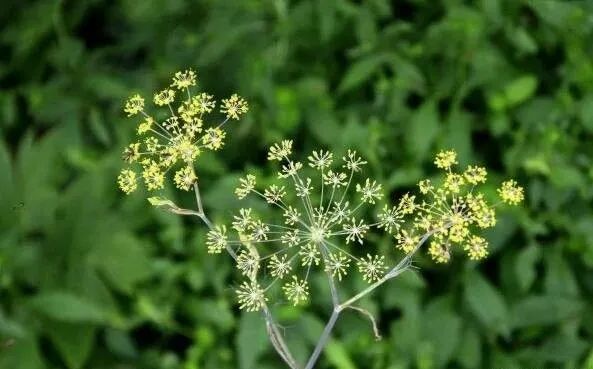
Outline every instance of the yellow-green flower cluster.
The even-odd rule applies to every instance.
[[[323,271],[340,282],[352,269],[357,269],[365,281],[371,283],[383,277],[386,270],[384,257],[361,252],[371,228],[392,228],[398,226],[403,213],[410,211],[410,198],[406,197],[399,206],[381,213],[377,222],[365,220],[365,207],[374,204],[383,198],[382,186],[371,178],[358,179],[358,174],[366,163],[355,151],[350,150],[341,158],[335,159],[333,153],[322,150],[312,151],[305,163],[291,159],[293,144],[292,140],[285,140],[271,146],[268,152],[268,160],[279,162],[278,182],[258,189],[256,176],[249,174],[240,179],[235,193],[240,200],[253,194],[282,212],[282,222],[268,222],[258,217],[251,208],[241,209],[234,219],[231,227],[238,233],[235,240],[225,239],[225,247],[237,248],[237,267],[250,282],[243,285],[236,291],[244,309],[253,309],[258,307],[259,298],[250,303],[246,302],[246,289],[255,289],[254,284],[263,285],[261,279],[271,279],[267,287],[257,287],[265,292],[273,285],[278,285],[288,301],[296,305],[304,303],[309,299],[309,279],[313,270]],[[212,230],[208,237],[208,247],[211,252],[219,250],[221,237],[219,230]]]
[[[495,207],[487,202],[484,196],[476,186],[486,182],[487,172],[485,168],[477,166],[468,166],[462,173],[452,170],[457,163],[457,154],[452,150],[438,152],[434,162],[437,167],[444,170],[444,179],[437,187],[429,180],[423,180],[418,183],[419,191],[424,197],[423,201],[415,203],[413,212],[414,220],[408,228],[399,230],[395,235],[397,247],[406,253],[414,252],[422,243],[427,235],[431,235],[428,252],[432,259],[440,264],[450,261],[452,251],[456,248],[465,251],[471,260],[480,260],[488,255],[488,242],[483,238],[475,233],[480,230],[492,227],[496,224]],[[503,183],[498,191],[503,202],[513,205],[520,203],[523,199],[523,190],[513,179]]]
[[[395,264],[387,257],[364,245],[369,233],[379,230],[393,235],[396,240],[396,247],[406,253],[415,253],[424,242],[429,242],[428,253],[434,261],[441,263],[449,261],[454,248],[464,251],[471,260],[483,259],[488,253],[488,242],[476,232],[482,229],[493,227],[496,223],[495,209],[478,190],[478,186],[486,182],[487,170],[479,166],[469,166],[461,172],[454,171],[458,155],[452,150],[440,152],[435,159],[435,165],[444,171],[442,180],[435,184],[428,180],[418,182],[420,196],[407,193],[400,197],[394,205],[383,205],[376,214],[376,221],[367,221],[364,216],[373,205],[385,198],[381,184],[371,178],[357,179],[366,162],[354,151],[349,151],[338,161],[333,153],[324,150],[312,151],[305,163],[291,159],[293,144],[292,140],[285,140],[271,146],[268,152],[268,160],[279,162],[278,182],[258,189],[256,176],[249,174],[240,179],[235,193],[240,200],[252,194],[279,209],[282,214],[282,222],[269,221],[257,216],[251,208],[240,209],[231,226],[238,233],[234,241],[226,236],[226,228],[222,227],[210,231],[207,242],[209,253],[216,253],[225,248],[232,248],[237,254],[237,267],[247,279],[236,291],[242,308],[251,311],[262,308],[268,291],[274,286],[279,286],[286,299],[294,305],[305,303],[309,298],[309,277],[313,271],[320,270],[336,281],[341,282],[352,269],[357,269],[363,280],[369,283],[380,281]],[[502,202],[516,204],[523,200],[523,191],[515,181],[506,181],[499,190]]]
[[[156,106],[164,110],[165,115],[151,115],[145,111],[145,100],[138,94],[133,95],[125,102],[124,111],[130,117],[140,117],[137,128],[138,140],[124,149],[122,157],[129,165],[136,164],[140,170],[140,176],[131,168],[123,168],[118,178],[118,184],[122,191],[128,194],[136,190],[138,179],[142,178],[145,186],[150,191],[163,189],[167,174],[173,172],[172,177],[177,188],[189,191],[197,180],[194,163],[204,150],[218,150],[223,146],[226,133],[222,128],[229,119],[238,120],[240,116],[248,111],[248,106],[244,99],[234,94],[228,99],[223,99],[220,111],[225,117],[223,121],[209,128],[204,128],[204,119],[216,108],[216,102],[209,93],[202,92],[192,95],[191,89],[197,85],[197,75],[192,69],[175,73],[170,86],[155,93],[152,100]]]

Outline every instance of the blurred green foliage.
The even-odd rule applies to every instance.
[[[134,124],[122,116],[122,100],[133,92],[148,94],[165,83],[173,72],[190,67],[197,69],[202,87],[222,98],[236,91],[250,100],[251,110],[246,119],[230,128],[228,144],[221,152],[200,161],[200,174],[207,210],[213,219],[226,219],[238,205],[230,194],[237,177],[246,168],[274,175],[262,169],[266,146],[280,138],[294,138],[302,151],[321,146],[341,153],[348,147],[360,150],[369,161],[373,176],[383,180],[393,196],[412,188],[419,178],[432,173],[431,156],[438,148],[457,148],[462,164],[476,161],[487,166],[495,179],[514,175],[527,189],[526,207],[505,215],[491,235],[491,258],[480,264],[458,259],[442,268],[418,257],[419,272],[405,274],[363,303],[378,315],[384,339],[375,343],[368,323],[355,314],[344,315],[319,367],[392,369],[409,368],[593,368],[593,144],[593,3],[586,1],[536,0],[388,0],[350,1],[226,0],[3,1],[0,20],[0,369],[70,368],[115,369],[283,368],[266,339],[262,318],[257,314],[239,314],[233,302],[230,260],[205,255],[204,228],[198,222],[153,210],[142,195],[122,196],[114,186],[122,147],[133,136]],[[289,342],[301,360],[311,350],[326,318],[329,301],[319,296],[305,312],[278,306]],[[171,193],[177,202],[192,206],[189,195]]]

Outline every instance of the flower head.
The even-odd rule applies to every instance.
[[[142,171],[142,178],[147,189],[152,191],[163,189],[166,177],[173,173],[173,181],[177,187],[183,190],[189,190],[197,179],[193,167],[203,150],[218,150],[223,146],[226,133],[223,129],[224,122],[204,130],[204,116],[213,110],[215,103],[211,95],[202,92],[192,97],[190,88],[196,85],[196,73],[191,70],[175,73],[171,88],[166,88],[154,94],[153,101],[157,107],[165,107],[168,117],[160,121],[146,112],[144,99],[136,93],[125,102],[124,110],[129,117],[141,114],[144,118],[138,125],[136,131],[140,137],[139,141],[128,145],[122,156],[127,163],[139,165]],[[136,189],[135,176],[132,181],[132,169],[126,168],[126,174],[118,176],[118,184],[125,193],[129,193]],[[236,119],[240,111],[245,113],[246,103],[234,94],[228,102],[235,107]],[[177,93],[176,90],[186,90],[182,93]]]
[[[365,220],[366,207],[382,198],[382,186],[376,181],[366,177],[361,183],[358,174],[366,162],[353,151],[349,151],[337,164],[331,151],[316,150],[306,157],[309,165],[305,168],[302,163],[291,158],[293,146],[292,140],[284,140],[271,146],[268,152],[268,160],[281,162],[278,182],[258,190],[256,177],[250,174],[240,179],[235,194],[242,199],[252,195],[279,209],[281,214],[279,221],[263,219],[250,209],[241,209],[234,218],[233,227],[238,232],[238,240],[228,242],[246,250],[239,252],[238,265],[243,274],[260,282],[267,280],[270,286],[263,288],[267,292],[278,279],[291,278],[281,287],[287,297],[294,305],[308,299],[308,281],[311,274],[318,271],[326,272],[339,282],[353,269],[358,269],[363,280],[371,282],[384,271],[381,266],[382,258],[367,260],[356,256],[357,251],[350,249],[362,246],[371,229],[394,229],[403,223],[402,218],[415,207],[414,197],[407,195],[398,207],[388,208],[379,215],[380,223]],[[267,267],[258,273],[260,261]],[[251,253],[250,249],[257,249],[257,254]],[[358,202],[350,202],[357,196]]]
[[[192,166],[186,166],[176,172],[174,177],[174,181],[177,187],[183,190],[188,191],[197,180],[194,170]]]
[[[171,89],[165,89],[155,94],[153,99],[155,104],[158,106],[163,106],[171,104],[174,101],[175,97],[175,91]]]
[[[267,299],[264,294],[264,290],[255,282],[247,283],[249,282],[243,282],[236,292],[241,309],[249,312],[258,311],[262,309]]]
[[[295,306],[308,300],[309,296],[309,290],[307,281],[302,279],[299,280],[296,276],[292,275],[292,280],[284,285],[283,289],[288,300]]]
[[[127,169],[123,169],[118,177],[118,184],[122,191],[128,194],[136,190],[137,186],[137,180],[136,173],[131,170]]]
[[[468,166],[465,172],[464,173],[465,180],[469,183],[475,185],[479,183],[485,183],[486,181],[487,172],[485,168],[477,166]]]
[[[421,202],[403,197],[398,208],[414,217],[414,221],[407,227],[403,225],[396,229],[397,247],[406,253],[415,252],[425,240],[430,243],[428,253],[435,262],[444,263],[450,260],[452,253],[455,249],[465,250],[470,259],[475,260],[481,259],[487,256],[487,241],[477,234],[482,229],[493,227],[496,223],[496,214],[495,207],[489,204],[484,195],[479,189],[478,185],[486,182],[487,172],[485,168],[477,166],[468,166],[464,172],[458,173],[452,169],[452,165],[457,164],[456,153],[452,150],[440,152],[435,159],[435,164],[442,169],[446,169],[445,179],[440,183],[433,184],[430,180],[423,180],[418,183],[420,193],[424,195]],[[513,180],[503,182],[498,192],[504,203],[515,205],[523,200],[523,189]],[[387,219],[393,221],[393,217],[386,213],[383,217],[383,223],[388,225]]]
[[[522,187],[518,185],[515,180],[509,180],[504,182],[503,182],[501,186],[498,190],[499,195],[504,202],[511,205],[516,205],[524,200],[524,192]]]
[[[442,151],[438,153],[435,159],[434,164],[439,168],[444,169],[448,169],[453,165],[457,164],[457,154],[456,152],[452,150],[447,150],[449,151]]]
[[[386,269],[385,262],[385,256],[373,255],[367,254],[365,258],[360,259],[358,262],[358,267],[366,282],[373,282],[377,281],[382,278]]]
[[[268,154],[268,160],[273,160],[280,161],[284,159],[289,156],[292,152],[292,144],[293,144],[292,140],[284,140],[279,144],[275,144],[270,147]]]
[[[206,244],[208,248],[208,253],[217,254],[221,252],[227,246],[228,242],[227,235],[226,236],[227,231],[225,226],[217,226],[208,232]]]
[[[141,112],[143,111],[144,105],[144,99],[138,94],[131,96],[126,102],[124,107],[124,111],[128,114],[129,117],[136,115]]]
[[[319,169],[324,169],[328,167],[332,164],[333,158],[333,154],[328,151],[320,150],[318,151],[313,151],[311,155],[308,157],[309,165],[314,168]]]
[[[245,100],[234,93],[229,99],[222,99],[222,105],[221,112],[225,114],[228,119],[233,119],[238,120],[242,114],[248,113],[248,106]]]
[[[196,73],[192,69],[176,72],[173,78],[172,86],[180,90],[183,90],[196,85]]]
[[[383,198],[382,189],[382,185],[377,183],[375,180],[371,181],[368,177],[363,185],[359,184],[356,185],[356,192],[361,193],[361,200],[368,203],[373,204],[376,202],[374,201]]]

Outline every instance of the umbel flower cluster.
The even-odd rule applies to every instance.
[[[209,253],[219,253],[230,245],[237,253],[237,267],[246,278],[236,290],[241,309],[254,312],[263,308],[273,287],[280,287],[286,299],[295,305],[309,301],[309,278],[313,270],[318,269],[340,283],[353,269],[368,283],[378,282],[393,265],[387,265],[394,255],[383,255],[365,243],[369,232],[378,231],[393,234],[395,247],[407,254],[415,252],[430,235],[431,240],[428,252],[432,259],[440,263],[449,261],[452,251],[457,248],[466,252],[470,259],[481,259],[487,255],[487,241],[478,235],[478,230],[495,226],[496,220],[495,211],[477,187],[486,181],[486,169],[472,165],[459,173],[452,170],[457,163],[455,151],[443,151],[436,156],[435,163],[444,173],[444,179],[437,184],[425,179],[419,183],[419,195],[404,194],[394,205],[384,205],[375,210],[376,203],[384,200],[383,188],[377,181],[361,176],[366,162],[356,152],[350,150],[341,158],[322,150],[312,152],[305,163],[291,159],[293,141],[285,140],[269,148],[268,160],[279,162],[278,183],[262,188],[258,187],[256,177],[250,174],[240,180],[235,192],[239,200],[253,194],[280,210],[283,216],[280,222],[260,218],[252,208],[242,208],[234,218],[232,227],[236,236],[231,237],[226,226],[217,226],[208,233],[207,244]],[[523,190],[513,181],[506,181],[498,191],[503,202],[515,205],[523,200]],[[374,213],[375,217],[369,220],[368,213]]]
[[[203,92],[192,94],[191,90],[197,83],[196,73],[192,70],[176,72],[170,86],[154,94],[153,103],[162,110],[155,115],[151,115],[145,112],[145,99],[136,93],[125,102],[124,111],[130,117],[140,117],[137,129],[138,141],[130,144],[124,151],[122,157],[129,165],[138,164],[145,187],[150,191],[163,189],[166,176],[171,174],[176,187],[188,191],[197,180],[194,163],[204,150],[218,150],[223,146],[226,133],[223,129],[226,122],[231,119],[238,120],[240,116],[248,111],[247,102],[235,94],[223,100],[219,111],[226,117],[223,121],[207,128],[203,126],[206,116],[215,110],[216,102],[211,94]],[[138,173],[130,166],[122,170],[118,177],[118,184],[122,191],[128,194],[136,190],[138,186]]]

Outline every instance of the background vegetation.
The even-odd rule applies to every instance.
[[[418,257],[419,273],[408,273],[364,303],[378,315],[384,340],[375,342],[367,322],[352,313],[340,321],[321,368],[406,368],[593,368],[593,144],[593,4],[585,1],[535,0],[406,0],[214,1],[151,0],[17,1],[3,0],[0,22],[0,369],[70,368],[114,369],[283,368],[267,343],[261,316],[251,313],[240,314],[233,302],[230,260],[205,255],[205,229],[195,221],[152,210],[141,193],[125,197],[115,187],[121,149],[133,136],[134,122],[124,118],[121,101],[134,91],[147,95],[164,85],[173,72],[190,67],[198,70],[202,87],[222,97],[236,91],[250,100],[251,110],[246,119],[230,128],[228,144],[219,154],[199,161],[207,210],[214,219],[226,219],[237,206],[229,193],[244,169],[263,171],[266,146],[281,138],[294,137],[303,151],[319,145],[340,152],[347,146],[363,152],[375,177],[383,179],[393,196],[411,188],[420,177],[432,174],[431,156],[440,148],[456,147],[463,163],[484,163],[496,179],[513,175],[528,189],[525,207],[504,215],[491,238],[491,257],[480,265],[460,258],[442,268]],[[317,296],[303,317],[298,310],[276,307],[286,324],[286,334],[301,358],[315,341],[329,302]],[[176,192],[169,196],[190,207],[192,198]]]

